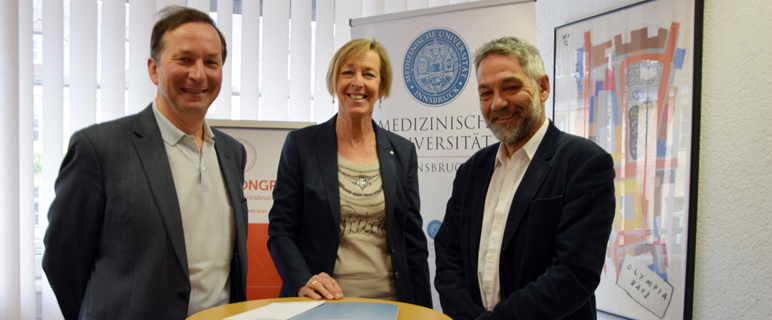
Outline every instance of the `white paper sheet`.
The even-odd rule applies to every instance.
[[[271,303],[271,304],[236,315],[229,317],[223,320],[286,320],[324,304],[325,301],[281,302]]]

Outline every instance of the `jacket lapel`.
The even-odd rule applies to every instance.
[[[215,148],[222,176],[223,176],[231,204],[234,209],[234,218],[236,225],[237,239],[246,235],[247,221],[244,220],[245,217],[238,212],[238,206],[241,202],[242,198],[239,197],[239,193],[237,188],[241,188],[244,182],[240,180],[237,174],[242,168],[237,167],[235,158],[237,154],[234,150],[227,145],[222,138],[223,132],[217,131],[214,137],[215,143]],[[237,253],[246,252],[246,247],[236,247],[234,251]],[[236,244],[239,245],[244,242],[236,240]]]
[[[373,127],[376,135],[377,153],[378,153],[379,163],[385,202],[386,230],[391,230],[395,206],[397,179],[397,174],[394,159],[394,151],[392,146],[382,129],[373,121]]]
[[[512,239],[527,209],[531,202],[535,197],[551,168],[551,161],[555,151],[555,146],[559,136],[559,132],[550,121],[545,135],[527,169],[519,186],[514,196],[507,221],[505,231],[502,241],[501,252],[504,252]]]
[[[135,122],[134,131],[138,137],[134,142],[135,147],[164,223],[173,248],[186,277],[189,275],[184,235],[181,218],[181,214],[173,178],[164,143],[153,112],[151,105],[138,114]]]
[[[236,239],[233,250],[233,256],[231,268],[231,302],[237,302],[245,299],[246,295],[242,286],[246,279],[247,266],[246,245],[246,239],[241,239],[247,237],[248,215],[241,214],[239,205],[244,195],[240,192],[243,185],[243,181],[239,175],[239,170],[244,170],[237,165],[237,160],[238,152],[225,143],[223,137],[224,133],[213,128],[215,144],[215,150],[217,155],[221,173],[223,177],[232,207],[236,230]]]
[[[491,152],[481,157],[481,161],[477,165],[477,169],[473,171],[477,173],[474,182],[474,190],[472,193],[474,197],[471,202],[469,211],[472,215],[471,222],[472,231],[470,248],[472,249],[471,257],[475,257],[474,261],[477,262],[476,258],[479,254],[480,239],[483,219],[485,202],[490,182],[496,163],[495,157],[499,147],[498,143],[496,147],[490,148]]]
[[[335,126],[337,115],[323,124],[316,142],[316,154],[320,169],[325,192],[329,206],[336,229],[340,232],[340,199],[337,170],[338,166],[337,159],[337,142],[335,130]]]

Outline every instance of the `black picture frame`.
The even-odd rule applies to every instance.
[[[703,12],[704,0],[647,0],[555,28],[553,90],[553,121],[560,130],[591,139],[612,154],[617,172],[615,180],[617,207],[600,286],[596,290],[597,306],[599,310],[627,318],[644,319],[692,319],[695,239],[697,218],[697,201]]]

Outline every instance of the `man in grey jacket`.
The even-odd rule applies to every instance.
[[[148,73],[158,89],[156,98],[146,109],[135,115],[83,129],[72,136],[55,185],[56,195],[49,212],[49,225],[44,241],[46,247],[43,266],[65,319],[182,319],[203,309],[246,299],[246,271],[247,207],[242,188],[246,153],[238,141],[209,126],[205,120],[206,111],[219,93],[222,80],[222,67],[227,53],[224,38],[207,14],[195,10],[177,7],[165,10],[165,17],[157,22],[151,36],[151,56],[148,60]]]

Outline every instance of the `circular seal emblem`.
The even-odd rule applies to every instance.
[[[246,160],[245,171],[243,172],[249,172],[253,167],[256,161],[256,150],[252,144],[247,140],[242,138],[237,138],[237,142],[238,140],[244,147],[246,151]]]
[[[433,220],[428,223],[427,228],[427,232],[428,236],[432,239],[434,239],[441,225],[441,221],[437,220]]]
[[[408,47],[403,62],[403,79],[407,90],[416,101],[428,106],[441,106],[449,103],[459,96],[468,82],[470,67],[470,59],[467,45],[459,35],[450,29],[437,28],[425,31],[416,37]]]

